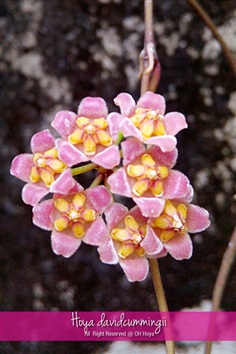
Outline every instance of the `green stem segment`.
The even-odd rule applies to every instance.
[[[98,167],[99,166],[93,163],[91,163],[81,166],[70,169],[72,170],[72,175],[75,176],[92,170]]]

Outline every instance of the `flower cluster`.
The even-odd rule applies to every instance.
[[[52,126],[61,136],[55,139],[49,130],[38,132],[31,139],[32,154],[21,154],[12,159],[11,174],[26,182],[22,192],[23,201],[33,207],[33,223],[43,229],[51,231],[51,242],[53,251],[57,254],[66,257],[73,255],[82,242],[97,246],[101,261],[108,264],[120,264],[129,281],[141,281],[145,279],[149,270],[148,258],[160,258],[168,253],[177,260],[188,259],[192,254],[192,242],[188,234],[205,230],[210,224],[208,211],[191,203],[193,196],[193,189],[187,177],[182,173],[174,169],[178,155],[176,134],[187,126],[185,118],[181,113],[175,112],[165,114],[165,100],[163,96],[147,91],[136,103],[128,93],[120,93],[113,102],[120,108],[120,113],[113,112],[109,114],[104,100],[99,97],[86,97],[80,103],[77,114],[69,111],[59,111],[52,122]],[[96,169],[99,177],[86,190],[73,176],[89,170],[86,166]],[[123,204],[114,200],[121,200],[121,196],[131,198],[136,205],[130,210]]]

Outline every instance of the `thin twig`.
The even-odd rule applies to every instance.
[[[222,299],[223,294],[226,284],[230,271],[231,268],[235,259],[236,253],[236,227],[234,230],[227,248],[223,256],[222,262],[220,267],[214,287],[213,291],[212,306],[212,311],[215,312],[219,310]],[[211,352],[212,345],[212,341],[207,341],[209,342],[206,342],[205,350],[205,354],[210,354]]]
[[[158,305],[159,309],[159,311],[164,312],[167,314],[169,312],[167,303],[163,286],[161,276],[157,259],[151,259],[150,257],[149,262],[150,268],[155,292]],[[169,354],[174,354],[175,352],[175,346],[174,341],[166,340],[166,353]],[[171,320],[167,319],[169,326],[169,331],[170,329],[170,321]]]
[[[200,5],[197,0],[187,0],[187,1],[194,9],[199,16],[211,31],[213,35],[217,40],[220,44],[227,60],[236,78],[236,60],[232,53],[226,44],[222,36],[221,36],[213,22],[206,12]]]
[[[140,66],[141,88],[141,96],[148,90],[155,92],[159,82],[160,78],[160,65],[155,48],[154,40],[153,25],[153,0],[144,0],[144,12],[145,16],[144,20],[145,24],[144,47],[140,54]]]

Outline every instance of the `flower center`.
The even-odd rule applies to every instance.
[[[105,146],[110,146],[112,143],[112,139],[107,130],[108,126],[107,121],[103,118],[90,119],[85,117],[79,117],[76,122],[77,127],[75,129],[73,133],[68,136],[68,140],[72,145],[83,144],[84,153],[89,156],[96,155],[97,145]]]
[[[92,209],[88,209],[85,207],[86,197],[82,194],[75,194],[70,202],[69,200],[63,198],[59,198],[54,200],[54,205],[59,214],[54,222],[54,226],[57,231],[62,231],[68,228],[70,228],[72,232],[75,237],[82,237],[85,233],[85,228],[84,226],[86,223],[94,221],[96,218],[96,212]]]
[[[65,163],[58,159],[58,152],[55,147],[43,153],[36,153],[33,158],[33,161],[34,165],[31,170],[30,176],[29,177],[31,181],[31,182],[36,183],[40,181],[41,180],[43,181],[46,187],[50,187],[53,182],[54,182],[55,176],[56,174],[60,174],[61,173],[65,170],[67,166],[66,167]]]
[[[142,196],[146,191],[150,190],[154,196],[159,196],[163,194],[163,184],[162,180],[168,177],[169,173],[167,166],[162,166],[156,165],[156,163],[150,154],[144,154],[141,158],[141,164],[129,164],[127,167],[127,172],[128,176],[133,177],[136,181],[132,189],[133,193],[138,196]]]
[[[152,219],[151,226],[157,229],[157,233],[160,238],[162,242],[166,242],[173,238],[174,236],[184,234],[187,232],[186,217],[187,219],[187,208],[185,204],[179,204],[175,205],[168,200],[167,200],[163,211],[161,215],[153,220]]]
[[[162,136],[166,134],[165,127],[163,121],[163,116],[159,114],[159,110],[153,110],[145,108],[137,108],[134,115],[130,118],[133,123],[140,131],[144,139],[147,139],[154,136]]]
[[[137,221],[130,215],[129,215],[124,218],[125,228],[114,228],[111,232],[111,236],[113,240],[118,241],[119,244],[118,253],[121,258],[126,258],[130,255],[134,253],[140,256],[144,256],[145,252],[141,245],[141,243],[145,236],[146,232],[146,225],[139,225]]]

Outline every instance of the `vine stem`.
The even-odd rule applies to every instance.
[[[217,40],[220,44],[224,53],[225,56],[236,78],[236,60],[233,55],[232,53],[226,44],[222,36],[221,36],[213,22],[206,12],[200,5],[197,0],[187,0],[187,1],[193,8],[199,16],[211,31],[213,35]]]
[[[157,259],[151,259],[150,257],[149,262],[150,268],[155,292],[158,305],[160,311],[165,313],[168,318],[168,307],[162,282],[161,275],[158,262]],[[174,354],[175,352],[175,348],[174,341],[172,341],[166,340],[166,353],[169,354]],[[170,329],[170,319],[167,318],[167,319],[169,326],[169,331]]]
[[[160,78],[160,64],[157,57],[154,44],[153,23],[153,0],[144,0],[144,17],[145,27],[144,44],[144,48],[140,55],[140,64],[141,84],[141,88],[140,90],[142,95],[149,90],[155,91],[158,85]],[[151,272],[153,284],[158,305],[160,311],[166,313],[168,318],[168,312],[169,312],[164,290],[162,282],[161,276],[157,259],[149,259],[150,270]],[[165,340],[166,348],[166,354],[175,354],[175,345],[174,341],[170,340]],[[169,321],[169,330],[170,328],[170,319]],[[167,331],[165,328],[165,335]]]
[[[219,310],[222,299],[223,294],[226,284],[230,271],[231,268],[235,259],[236,253],[236,227],[235,227],[223,257],[221,264],[216,280],[213,291],[212,304],[212,311],[215,312]],[[205,354],[209,354],[211,353],[212,345],[212,341],[207,341],[205,347]],[[211,325],[214,326],[214,323]]]
[[[141,86],[140,90],[142,95],[149,90],[155,92],[159,82],[161,70],[160,65],[155,48],[154,40],[153,25],[153,0],[144,0],[144,21],[145,25],[144,44],[144,48],[140,54],[140,72],[139,74],[141,78]]]

